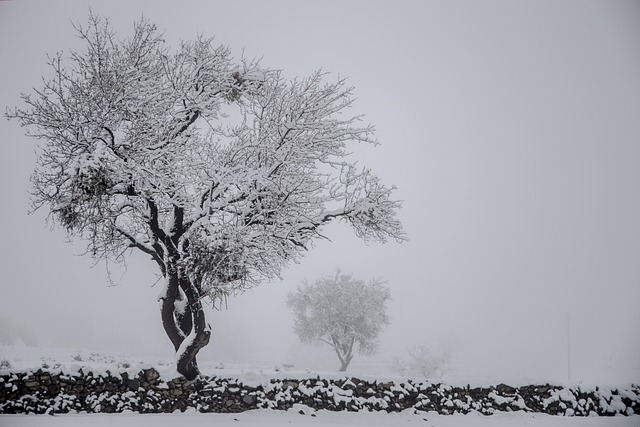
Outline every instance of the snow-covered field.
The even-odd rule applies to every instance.
[[[408,410],[401,413],[367,412],[346,412],[316,411],[303,405],[296,405],[288,411],[266,410],[254,410],[236,414],[201,414],[194,411],[182,413],[142,415],[128,412],[116,414],[12,415],[0,414],[0,427],[23,426],[113,426],[170,426],[181,425],[198,426],[213,425],[220,427],[247,425],[274,426],[296,425],[321,427],[330,426],[392,426],[417,425],[437,427],[505,427],[509,426],[554,427],[566,426],[605,427],[640,427],[640,416],[592,417],[568,417],[520,412],[502,413],[486,416],[474,413],[469,414],[439,415],[434,413]],[[137,372],[141,369],[154,366],[166,380],[176,374],[167,360],[141,359],[86,351],[18,346],[20,347],[0,347],[0,374],[9,371],[27,371],[41,368],[71,372],[81,369],[96,372]],[[307,378],[311,376],[338,377],[345,376],[334,372],[312,372],[285,365],[265,366],[238,365],[208,361],[200,364],[204,374],[240,379],[245,383],[266,383],[271,378]],[[360,365],[360,370],[349,374],[374,378],[375,366]],[[380,367],[382,377],[388,378],[391,372]]]
[[[127,413],[119,414],[82,414],[47,416],[0,415],[0,425],[4,427],[75,426],[85,426],[110,427],[115,425],[122,426],[166,426],[187,425],[191,427],[205,426],[228,427],[236,427],[244,425],[259,425],[265,427],[288,426],[313,426],[317,427],[338,426],[368,426],[395,427],[419,425],[433,427],[518,427],[522,426],[537,427],[640,427],[640,416],[624,417],[588,417],[584,418],[552,416],[543,414],[511,413],[503,413],[487,416],[476,414],[458,415],[438,415],[429,413],[413,414],[393,414],[361,412],[357,413],[320,411],[312,416],[308,414],[302,415],[294,410],[287,411],[255,410],[237,414],[204,414],[194,413],[154,414],[144,415]]]

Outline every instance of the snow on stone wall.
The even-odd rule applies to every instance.
[[[129,373],[97,375],[91,372],[72,374],[40,370],[33,372],[0,375],[0,413],[42,413],[95,412],[115,413],[127,410],[142,413],[162,413],[194,409],[201,412],[239,412],[256,408],[288,409],[313,411],[323,409],[334,411],[378,411],[397,412],[405,410],[434,411],[443,414],[476,412],[489,415],[497,411],[523,411],[572,416],[598,415],[603,416],[640,414],[640,385],[631,385],[625,388],[598,388],[564,387],[549,385],[530,385],[517,388],[502,384],[489,387],[454,387],[444,384],[408,381],[400,383],[361,380],[357,378],[329,379],[273,379],[266,384],[254,386],[245,385],[237,379],[204,377],[192,382],[176,377],[165,382],[154,368],[141,370],[135,377]]]

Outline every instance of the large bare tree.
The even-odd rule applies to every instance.
[[[211,338],[202,303],[206,299],[218,303],[229,295],[278,275],[283,267],[301,256],[330,220],[348,220],[358,236],[366,240],[406,239],[396,215],[401,203],[392,198],[393,187],[387,187],[366,168],[359,169],[347,153],[348,142],[376,143],[372,127],[359,125],[360,117],[346,114],[353,101],[352,88],[319,72],[303,79],[285,80],[281,71],[264,69],[255,61],[235,60],[227,48],[214,46],[211,39],[199,38],[172,48],[153,25],[144,18],[135,24],[132,37],[118,40],[105,19],[91,14],[87,26],[75,26],[85,50],[49,57],[50,75],[45,78],[42,87],[22,96],[24,105],[7,111],[7,117],[25,125],[27,135],[39,140],[37,165],[32,176],[34,210],[46,205],[53,220],[64,227],[70,236],[88,241],[87,252],[96,258],[122,263],[131,250],[142,251],[154,261],[165,281],[159,298],[162,324],[176,351],[176,370],[191,380],[199,374],[195,355]]]

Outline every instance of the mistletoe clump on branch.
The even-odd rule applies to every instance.
[[[228,48],[214,46],[212,40],[200,37],[172,49],[153,24],[144,18],[135,24],[132,37],[118,40],[105,19],[90,14],[88,26],[75,26],[85,50],[49,57],[51,76],[35,93],[22,95],[24,106],[7,111],[7,118],[16,119],[27,128],[27,135],[40,140],[36,168],[32,176],[34,209],[47,206],[54,220],[65,228],[70,236],[86,240],[88,253],[97,258],[121,263],[132,249],[149,255],[165,280],[159,300],[163,326],[175,349],[177,370],[191,380],[199,374],[195,354],[209,342],[210,333],[202,303],[207,297],[217,304],[229,295],[277,276],[288,263],[298,259],[331,220],[347,220],[361,239],[381,241],[406,239],[396,215],[401,203],[391,197],[393,188],[385,186],[370,170],[358,168],[347,152],[348,142],[376,143],[371,126],[359,126],[360,117],[345,115],[353,100],[352,89],[342,80],[327,82],[329,76],[319,71],[306,78],[287,80],[281,71],[264,69],[256,61],[234,60]]]

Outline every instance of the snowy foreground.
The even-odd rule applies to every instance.
[[[418,425],[433,427],[517,427],[521,426],[538,427],[640,427],[640,416],[592,417],[572,417],[552,416],[544,414],[529,414],[521,412],[495,414],[490,416],[475,414],[459,415],[440,415],[428,413],[415,414],[411,413],[392,414],[363,412],[356,413],[320,411],[312,415],[302,415],[296,410],[283,411],[263,410],[255,410],[237,414],[202,414],[196,413],[150,414],[146,415],[126,413],[120,414],[82,414],[47,416],[0,415],[0,427],[83,426],[111,427],[115,425],[122,426],[166,426],[187,425],[191,427],[207,426],[226,427],[236,427],[244,425],[259,425],[265,427],[288,426],[369,426],[394,427]]]
[[[586,417],[553,416],[545,414],[520,412],[497,412],[489,417],[478,413],[446,415],[409,409],[399,413],[371,412],[333,412],[325,410],[316,411],[304,405],[297,404],[288,411],[258,409],[235,414],[199,413],[193,410],[168,414],[140,414],[128,412],[117,414],[94,414],[16,415],[0,414],[0,427],[23,426],[35,427],[44,426],[173,426],[178,425],[223,427],[246,425],[274,426],[393,426],[418,425],[436,427],[505,427],[509,426],[554,427],[566,426],[603,427],[640,427],[640,416]],[[158,361],[150,364],[133,358],[78,351],[46,349],[29,347],[0,347],[0,371],[29,371],[43,368],[71,372],[80,369],[89,370],[98,374],[105,371],[118,372],[128,371],[136,372],[145,367],[153,366],[161,372],[162,377],[166,379],[175,374],[167,363]],[[218,363],[203,364],[202,368],[206,373],[224,377],[235,377],[246,383],[263,383],[270,378],[299,377],[306,378],[317,374],[322,377],[340,376],[336,373],[299,371],[286,366],[263,367],[225,365]],[[369,373],[359,372],[365,376],[380,375],[387,378],[388,371],[373,369]]]

